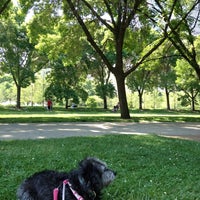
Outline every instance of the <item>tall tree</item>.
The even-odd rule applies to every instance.
[[[167,38],[174,37],[174,32],[179,32],[182,27],[182,23],[186,17],[190,15],[198,3],[198,0],[188,1],[186,0],[182,1],[186,5],[190,5],[187,3],[191,1],[190,6],[184,6],[184,11],[181,16],[176,14],[178,7],[179,0],[170,1],[152,0],[147,1],[135,0],[116,0],[112,1],[110,0],[96,1],[78,0],[80,1],[72,0],[62,0],[51,1],[51,5],[47,0],[40,1],[40,2],[20,0],[22,3],[23,7],[26,11],[31,8],[35,8],[35,13],[39,13],[43,12],[42,19],[49,13],[51,13],[49,19],[55,21],[61,6],[61,2],[64,2],[64,13],[67,19],[72,19],[65,23],[65,27],[77,27],[77,25],[73,18],[75,16],[91,45],[100,56],[103,61],[108,68],[115,76],[117,82],[118,92],[121,110],[121,118],[130,118],[126,97],[125,84],[125,78],[142,64],[145,59],[155,51]],[[149,51],[141,52],[137,54],[129,47],[139,46],[135,41],[135,36],[133,33],[151,22],[151,27],[155,27],[156,31],[160,34],[158,39],[148,44],[149,48]],[[106,46],[99,42],[96,31],[102,29],[107,39]],[[112,63],[109,56],[107,56],[106,51],[111,48],[115,53],[114,58],[115,64]],[[51,31],[46,25],[42,27],[42,34],[46,31]],[[66,36],[62,30],[61,38],[66,41]],[[131,35],[134,35],[130,41],[127,37]],[[48,24],[46,20],[44,20],[46,24]],[[60,44],[55,46],[60,47]],[[63,30],[64,25],[62,27]]]
[[[65,65],[63,60],[64,60],[63,56],[60,56],[60,58],[54,61],[51,61],[51,71],[49,75],[48,76],[49,87],[47,88],[45,92],[45,96],[47,99],[50,98],[56,98],[57,101],[61,101],[64,100],[65,102],[65,108],[67,109],[68,107],[69,99],[73,99],[73,103],[79,104],[79,98],[81,98],[85,102],[87,98],[87,94],[83,88],[81,82],[85,77],[82,73],[82,75],[78,74],[81,72],[76,69],[80,67],[78,66],[75,67],[71,65]]]
[[[144,91],[149,85],[151,73],[151,70],[147,70],[143,67],[144,68],[139,68],[133,72],[133,73],[128,76],[127,81],[127,85],[132,92],[138,92],[139,102],[139,109],[142,110],[143,108],[143,97]]]
[[[144,19],[144,17],[142,21],[138,14],[138,9],[147,10],[147,5],[146,7],[145,1],[137,0],[134,1],[130,0],[123,1],[119,0],[114,1],[106,0],[99,2],[94,1],[90,2],[85,0],[76,1],[70,0],[66,0],[67,4],[65,6],[65,14],[68,15],[70,7],[73,14],[76,18],[86,35],[89,42],[100,56],[103,61],[108,68],[114,75],[116,79],[117,84],[121,115],[122,118],[130,118],[127,101],[125,87],[125,78],[132,72],[150,55],[162,44],[165,39],[164,37],[157,41],[152,44],[148,52],[145,53],[145,54],[134,56],[138,58],[135,62],[129,62],[129,65],[125,65],[124,60],[124,51],[127,47],[126,45],[130,46],[130,42],[133,46],[138,44],[135,44],[130,39],[128,44],[126,38],[129,30],[129,34],[141,28],[144,22],[147,23],[149,22]],[[94,25],[92,26],[90,24],[95,24],[96,29],[104,27],[105,29],[105,33],[109,35],[110,39],[107,45],[112,45],[115,53],[115,64],[113,65],[105,53],[105,47],[103,47],[96,42],[94,31]]]
[[[160,87],[160,88],[164,89],[166,98],[166,106],[167,110],[170,110],[171,109],[170,102],[170,93],[175,91],[176,89],[176,83],[175,85],[176,76],[175,72],[174,67],[176,64],[176,62],[177,58],[181,58],[179,54],[177,55],[175,50],[172,44],[168,41],[159,47],[159,48],[156,55],[154,56],[158,58],[157,62],[155,64],[154,71],[152,79],[154,79],[153,82],[156,83],[156,87]]]
[[[34,74],[40,69],[41,65],[38,65],[38,59],[37,55],[34,51],[34,45],[29,42],[29,38],[27,36],[26,29],[23,23],[24,21],[24,16],[20,14],[19,9],[16,14],[15,11],[9,19],[1,21],[0,24],[1,30],[3,30],[0,36],[0,62],[2,69],[5,73],[10,73],[12,76],[16,86],[17,90],[17,102],[16,107],[19,108],[21,107],[20,99],[21,97],[21,88],[27,87],[30,83],[34,81]],[[34,57],[35,61],[33,63],[32,61]]]
[[[177,63],[175,70],[176,70],[177,78],[176,82],[179,89],[180,90],[184,92],[184,95],[178,100],[182,100],[181,101],[184,106],[188,105],[188,102],[191,106],[191,110],[194,111],[195,111],[195,105],[196,99],[198,95],[200,92],[200,84],[197,76],[195,72],[191,66],[186,61],[182,59],[183,60],[178,60]]]

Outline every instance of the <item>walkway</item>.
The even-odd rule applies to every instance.
[[[190,122],[192,123],[178,123],[180,122],[174,123],[153,122],[131,123],[110,123],[106,122],[92,123],[88,122],[84,123],[85,122],[81,123],[28,123],[6,124],[0,124],[0,140],[7,140],[30,139],[58,138],[74,136],[95,136],[107,134],[133,134],[140,135],[155,134],[167,137],[182,138],[187,139],[196,140],[200,141],[200,123]]]

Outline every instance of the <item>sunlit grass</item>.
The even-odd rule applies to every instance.
[[[0,186],[1,190],[0,195],[0,199],[7,200],[16,199],[15,195],[17,187],[23,179],[35,172],[45,169],[68,170],[75,168],[80,160],[87,156],[94,156],[106,161],[108,165],[117,172],[117,178],[109,187],[104,190],[103,200],[145,200],[150,199],[152,200],[199,199],[200,193],[200,175],[199,170],[200,156],[200,143],[198,142],[163,138],[156,136],[111,135],[106,136],[92,137],[74,137],[63,139],[33,140],[19,141],[0,141],[0,178],[1,176]]]
[[[147,110],[143,111],[133,110],[130,111],[131,119],[127,120],[120,119],[120,113],[119,111],[115,113],[110,110],[98,109],[91,109],[85,108],[71,109],[65,110],[67,109],[56,108],[51,112],[49,112],[45,109],[41,107],[37,108],[32,108],[28,107],[21,110],[16,110],[8,108],[3,108],[5,109],[0,108],[0,122],[4,123],[31,122],[77,122],[75,121],[84,122],[88,121],[93,122],[100,122],[98,121],[107,122],[121,122],[126,121],[131,122],[152,121],[175,122],[186,122],[184,121],[193,122],[200,122],[200,112],[191,112],[187,111],[183,112],[172,111],[156,110],[158,111],[152,110]]]

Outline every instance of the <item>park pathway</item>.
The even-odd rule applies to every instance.
[[[4,123],[0,124],[0,140],[8,140],[31,139],[59,138],[74,136],[96,136],[110,134],[130,134],[141,135],[154,134],[163,136],[168,137],[180,138],[200,141],[200,123],[192,122],[181,123],[179,122],[175,123],[169,122],[153,122],[131,123],[121,123],[99,122],[94,123],[86,122],[73,122],[69,123],[18,123],[10,124]]]

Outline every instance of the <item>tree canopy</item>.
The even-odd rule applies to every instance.
[[[32,1],[19,0],[19,6],[23,12],[22,14],[27,17],[28,12],[34,14],[26,27],[28,34],[29,40],[40,53],[45,54],[49,60],[56,60],[61,54],[65,54],[64,63],[69,66],[74,66],[82,60],[83,54],[87,54],[86,44],[87,42],[91,45],[98,56],[109,71],[114,74],[116,80],[121,114],[121,118],[130,118],[126,95],[125,84],[126,77],[143,65],[158,49],[167,40],[175,47],[180,57],[183,57],[195,71],[200,80],[200,69],[198,57],[198,43],[196,39],[199,30],[200,12],[199,8],[200,4],[200,0],[172,0],[151,0],[147,1],[141,0],[102,0],[104,1],[97,0],[93,1],[87,0],[52,0]],[[3,0],[0,9],[5,11],[5,7],[7,7],[7,1]]]
[[[39,55],[35,50],[34,46],[29,40],[24,22],[25,16],[21,13],[20,9],[17,9],[12,12],[11,11],[9,19],[5,19],[0,22],[0,29],[3,31],[0,35],[0,60],[1,70],[5,73],[10,73],[12,76],[17,89],[17,108],[20,108],[20,104],[21,88],[24,88],[30,85],[35,79],[35,73],[39,71],[43,67],[46,60],[43,58],[41,60]]]
[[[1,0],[0,5],[0,15],[3,14],[4,11],[8,8],[11,1],[12,0]]]

